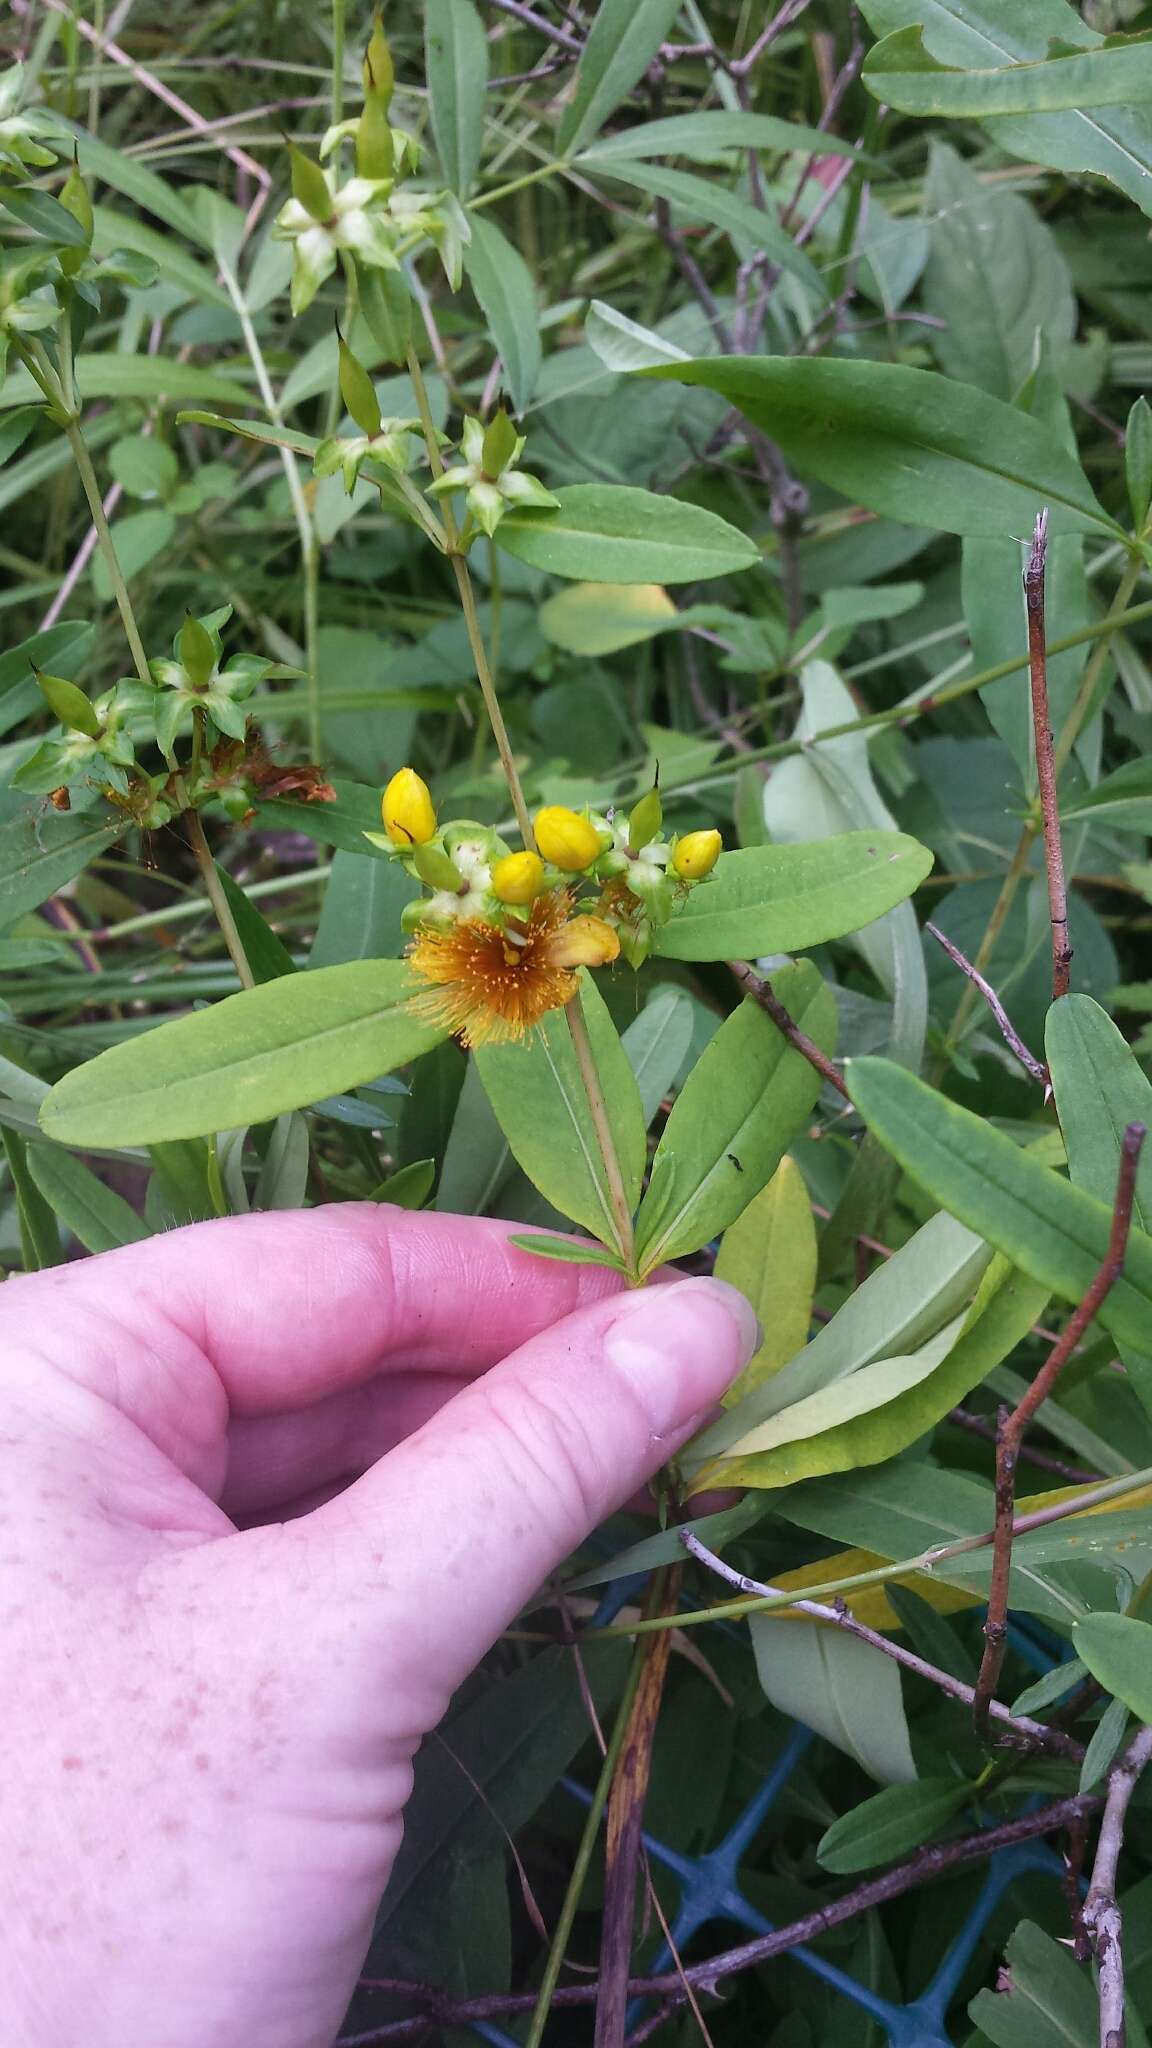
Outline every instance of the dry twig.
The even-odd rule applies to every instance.
[[[1022,1435],[1039,1407],[1052,1394],[1057,1379],[1123,1270],[1131,1217],[1136,1174],[1146,1130],[1142,1124],[1130,1123],[1123,1138],[1108,1248],[1100,1268],[1043,1365],[1015,1409],[1000,1411],[997,1434],[993,1562],[985,1627],[985,1646],[975,1690],[973,1717],[977,1734],[987,1741],[990,1712],[1002,1666],[1006,1636],[1013,1535],[1016,1467]]]
[[[842,1076],[831,1060],[813,1040],[799,1028],[784,1005],[774,993],[769,983],[756,975],[752,968],[743,962],[728,961],[729,970],[740,985],[760,1006],[793,1048],[831,1085],[850,1103],[852,1098]]]
[[[1126,2048],[1125,1991],[1122,1940],[1122,1916],[1117,1896],[1117,1870],[1127,1810],[1140,1775],[1152,1759],[1152,1726],[1142,1726],[1116,1765],[1109,1771],[1107,1793],[1089,1891],[1082,1910],[1082,1921],[1092,1940],[1097,1961],[1100,2022],[1100,2048]]]
[[[944,932],[931,922],[926,922],[924,929],[936,940],[953,963],[973,984],[984,998],[1009,1049],[1029,1074],[1043,1086],[1047,1086],[1048,1078],[1046,1069],[1030,1051],[1009,1019],[1002,1003],[991,985]]]

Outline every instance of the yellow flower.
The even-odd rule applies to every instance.
[[[382,816],[386,832],[396,846],[401,848],[424,844],[436,834],[437,819],[430,792],[425,782],[412,768],[406,766],[393,775],[384,792],[382,800]]]
[[[561,1008],[573,998],[579,985],[575,965],[601,963],[616,956],[620,945],[612,929],[592,916],[571,917],[572,897],[562,889],[537,898],[526,921],[509,918],[504,929],[480,920],[463,920],[444,930],[421,929],[407,954],[414,974],[430,986],[411,1000],[413,1012],[457,1035],[465,1046],[518,1041],[550,1010]]]
[[[501,903],[511,906],[522,906],[531,903],[541,893],[544,877],[543,863],[536,853],[524,851],[500,858],[492,868],[490,885],[492,893]]]
[[[587,869],[599,856],[603,849],[603,838],[588,818],[564,806],[554,805],[540,809],[535,820],[535,835],[540,852],[545,859],[561,870],[574,873]]]
[[[671,860],[672,869],[681,880],[691,882],[697,881],[708,875],[715,866],[722,849],[722,835],[715,828],[695,831],[678,839]]]

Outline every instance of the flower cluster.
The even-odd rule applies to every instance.
[[[621,956],[637,968],[651,951],[657,928],[671,917],[690,889],[709,876],[721,852],[721,834],[712,828],[665,840],[659,792],[654,788],[627,815],[582,813],[554,804],[539,810],[534,821],[535,848],[513,850],[493,828],[466,819],[440,825],[428,786],[412,768],[403,768],[389,782],[381,801],[385,833],[365,836],[400,859],[429,892],[406,907],[402,923],[413,936],[408,959],[423,988],[413,1001],[417,1012],[457,1034],[467,1046],[520,1039],[548,1011],[564,1006],[576,992],[578,968],[606,966]]]

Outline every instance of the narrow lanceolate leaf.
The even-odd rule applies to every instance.
[[[28,1147],[28,1167],[34,1182],[61,1224],[91,1253],[102,1252],[144,1239],[150,1233],[128,1203],[79,1160],[61,1148],[38,1143]]]
[[[972,1799],[972,1787],[964,1780],[940,1777],[887,1787],[841,1817],[826,1831],[816,1849],[817,1859],[824,1868],[838,1875],[871,1868],[902,1856],[928,1842]]]
[[[770,1178],[816,1099],[821,1079],[812,1066],[793,1050],[755,1002],[749,997],[724,1022],[690,1075],[675,1104],[654,1157],[649,1185],[637,1221],[637,1261],[641,1273],[700,1248],[735,1219]],[[828,1052],[835,1039],[835,1007],[814,966],[805,960],[774,975],[773,986],[802,1030]]]
[[[482,147],[488,72],[488,49],[484,25],[470,0],[425,0],[425,60],[433,129],[446,181],[456,195],[465,198],[474,179]]]
[[[665,155],[714,157],[717,151],[732,149],[756,149],[774,153],[796,151],[824,155],[855,156],[855,146],[821,130],[775,116],[727,109],[715,109],[663,118],[633,126],[600,137],[582,151],[582,159],[589,163],[621,157],[636,159]]]
[[[716,357],[637,373],[716,390],[773,439],[802,475],[814,476],[854,501],[896,520],[964,535],[1029,531],[1041,504],[1051,508],[1053,530],[1102,531],[1116,539],[1120,529],[1100,506],[1080,466],[1052,429],[1011,405],[938,374],[897,364],[775,357]]]
[[[551,1011],[521,1044],[480,1046],[473,1055],[484,1089],[516,1161],[549,1202],[617,1253],[621,1250],[609,1179],[565,1011]],[[593,981],[583,972],[581,1002],[630,1210],[638,1199],[646,1154],[644,1117],[638,1088],[615,1028]]]
[[[67,1074],[46,1099],[39,1119],[46,1134],[69,1146],[152,1144],[258,1123],[368,1082],[430,1049],[446,1035],[415,1017],[408,1006],[414,989],[404,964],[371,959],[271,981],[116,1046]]]
[[[754,565],[761,558],[756,544],[721,517],[705,509],[634,487],[595,483],[560,487],[557,510],[515,509],[502,519],[495,534],[498,545],[533,567],[576,580],[610,583],[680,583],[738,572]]]
[[[1100,1684],[1116,1698],[1121,1700],[1144,1722],[1152,1721],[1152,1625],[1135,1617],[1109,1613],[1095,1613],[1079,1623],[1073,1630],[1073,1644],[1076,1654]]]
[[[1088,1290],[1105,1257],[1111,1229],[1111,1206],[1068,1183],[1017,1147],[1007,1136],[891,1063],[876,1057],[853,1060],[848,1073],[856,1106],[884,1146],[933,1197],[1053,1293],[1077,1303]],[[1152,1238],[1137,1229],[1130,1234],[1124,1271],[1100,1308],[1100,1320],[1119,1342],[1145,1348],[1152,1323]]]
[[[1093,49],[1067,49],[1041,61],[964,71],[937,62],[925,48],[922,28],[913,26],[888,35],[868,53],[861,79],[876,98],[906,113],[981,120],[1007,115],[1034,114],[1146,103],[1152,93],[1152,35],[1117,36]]]
[[[614,109],[639,81],[670,30],[680,8],[680,0],[601,0],[577,72],[575,89],[557,133],[557,152],[572,155],[596,135]]]
[[[0,826],[0,928],[10,924],[75,878],[94,858],[114,843],[127,828],[127,818],[111,817],[104,811],[74,816],[42,816],[31,810]]]
[[[84,353],[76,359],[75,369],[78,388],[85,398],[125,398],[163,400],[172,403],[187,399],[219,404],[247,404],[250,395],[246,386],[235,379],[199,365],[164,358],[110,353]],[[0,391],[0,406],[20,404],[36,396],[38,388],[27,371],[20,370],[9,377]]]
[[[725,1232],[715,1266],[716,1276],[738,1287],[758,1315],[764,1338],[758,1350],[723,1400],[729,1407],[775,1373],[804,1348],[808,1335],[816,1282],[817,1244],[811,1204],[802,1172],[791,1157],[784,1156],[768,1184]]]
[[[684,960],[748,959],[808,947],[865,927],[911,895],[933,866],[933,856],[925,846],[901,833],[854,832],[801,845],[756,847],[723,854],[711,878],[697,887],[656,935],[656,951],[666,957]]]
[[[811,261],[773,217],[717,183],[652,163],[611,157],[596,164],[601,176],[627,183],[666,202],[695,221],[703,221],[727,234],[742,258],[761,252],[768,260],[799,278],[817,298],[827,298],[826,287]]]
[[[883,1783],[908,1783],[917,1777],[903,1704],[899,1667],[882,1652],[839,1629],[804,1626],[768,1615],[750,1617],[749,1627],[760,1683],[770,1701],[781,1712],[800,1721],[854,1758],[869,1775]]]
[[[520,254],[486,215],[471,215],[471,240],[464,250],[464,268],[483,312],[503,366],[504,377],[515,412],[522,413],[532,396],[539,373],[542,353],[535,288],[532,275]]]
[[[1125,1129],[1134,1121],[1152,1129],[1152,1086],[1125,1039],[1107,1013],[1087,995],[1069,995],[1052,1004],[1047,1014],[1045,1051],[1073,1183],[1109,1204],[1115,1190]],[[1152,1147],[1146,1146],[1140,1162],[1132,1210],[1133,1221],[1140,1230],[1152,1235]],[[1152,1328],[1146,1346],[1152,1351]]]
[[[74,216],[53,197],[34,188],[0,184],[0,205],[27,229],[55,246],[86,249],[89,237]]]

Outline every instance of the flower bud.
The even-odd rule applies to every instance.
[[[535,834],[539,850],[544,859],[566,872],[579,872],[591,866],[603,849],[602,838],[588,818],[564,806],[554,805],[543,808],[537,815],[535,822]]]
[[[522,906],[532,903],[541,892],[544,880],[543,863],[538,854],[527,851],[506,855],[496,862],[492,869],[490,886],[492,894],[502,903],[509,906]]]
[[[290,146],[292,192],[295,199],[317,223],[327,223],[334,212],[332,194],[323,170],[294,146]]]
[[[660,830],[663,818],[662,803],[658,787],[654,787],[636,803],[630,815],[628,837],[630,846],[637,851],[649,844]]]
[[[603,966],[616,960],[620,952],[620,938],[615,928],[602,919],[586,913],[570,919],[561,927],[548,946],[549,965],[566,968]]]
[[[694,831],[678,839],[670,861],[674,872],[682,881],[691,882],[699,881],[711,873],[722,851],[722,835],[716,828]]]
[[[436,834],[437,820],[430,792],[425,782],[411,767],[404,767],[392,777],[384,792],[382,800],[382,816],[386,831],[395,846],[403,848],[424,844]]]
[[[98,716],[91,702],[85,693],[70,681],[44,673],[33,665],[33,671],[37,683],[50,708],[62,724],[91,738],[98,738],[102,730]]]
[[[519,438],[508,413],[501,407],[495,414],[484,431],[482,447],[482,463],[485,476],[489,478],[498,478],[515,456]]]
[[[369,91],[365,98],[363,109],[356,125],[355,138],[356,168],[358,177],[378,180],[393,179],[396,161],[395,147],[382,100]]]
[[[59,203],[77,222],[86,237],[85,246],[65,246],[58,251],[58,258],[63,275],[71,277],[77,273],[85,260],[92,242],[94,219],[91,199],[78,165],[75,161],[59,196]]]
[[[217,665],[217,649],[212,637],[199,619],[188,613],[180,631],[178,649],[180,661],[192,686],[198,690],[207,686]]]
[[[361,432],[371,438],[381,431],[381,414],[375,387],[370,376],[352,352],[337,329],[340,393],[347,411]]]
[[[363,83],[365,95],[379,100],[385,113],[393,94],[394,68],[389,45],[383,31],[380,12],[376,11],[372,33],[365,54],[363,66]]]
[[[430,843],[415,845],[412,855],[412,865],[419,879],[432,889],[459,892],[462,878],[446,852]]]

